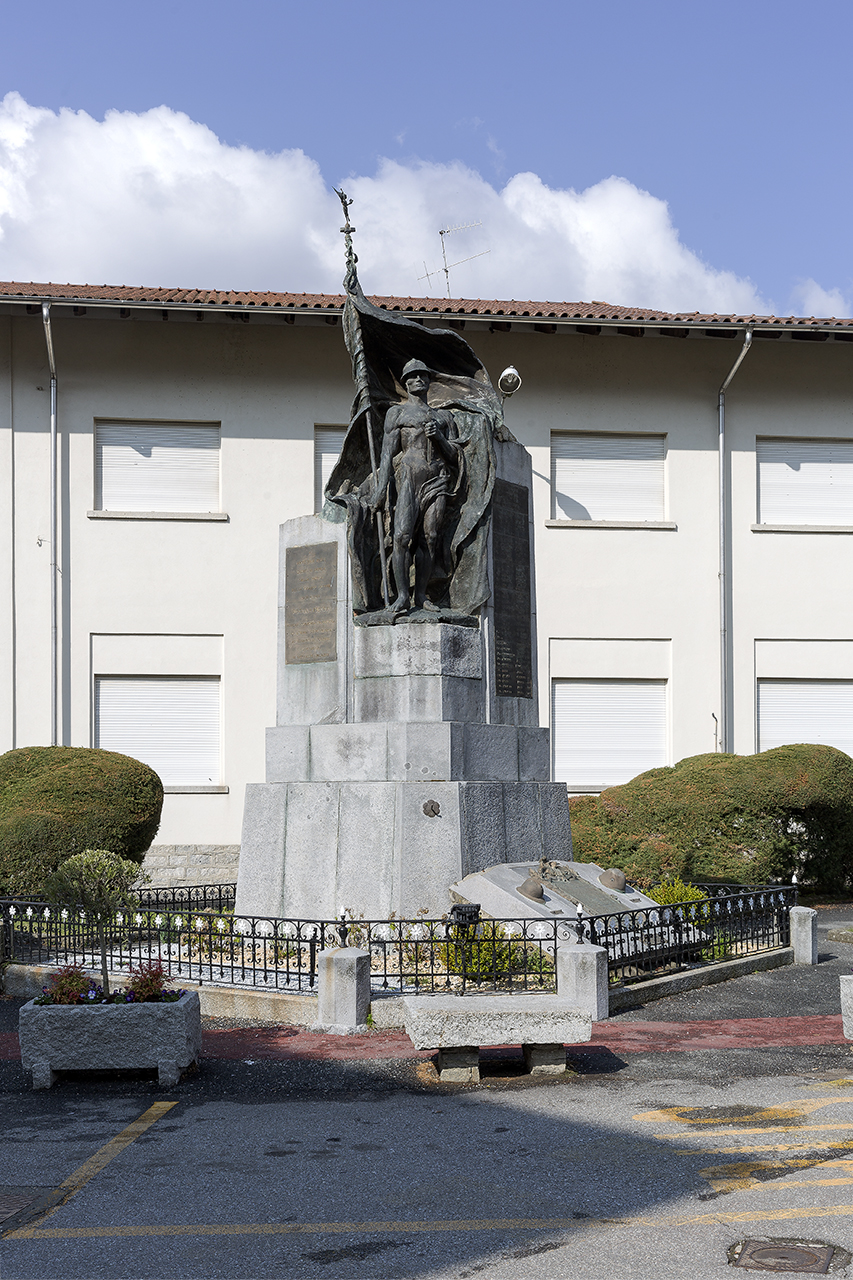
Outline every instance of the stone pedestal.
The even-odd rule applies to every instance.
[[[345,524],[326,515],[292,519],[281,527],[277,723],[267,731],[266,782],[247,786],[236,907],[238,915],[330,919],[346,909],[370,919],[444,913],[449,905],[448,885],[493,863],[572,856],[566,788],[550,782],[549,732],[538,727],[529,456],[518,444],[500,444],[489,555],[492,596],[476,626],[400,620],[396,625],[361,627],[352,622]]]

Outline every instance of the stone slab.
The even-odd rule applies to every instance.
[[[318,994],[317,1015],[319,1024],[337,1028],[348,1028],[365,1027],[370,1004],[370,951],[352,947],[341,947],[322,951],[318,956]]]
[[[416,1049],[448,1049],[474,1045],[575,1044],[589,1041],[592,1037],[592,1019],[590,1014],[555,996],[548,995],[444,996],[406,996],[403,1001],[405,1029]]]
[[[845,1038],[853,1041],[853,974],[849,975],[840,975],[839,979],[840,985],[840,999],[843,1028]]]
[[[795,907],[789,911],[790,927],[790,939],[794,952],[794,963],[798,965],[816,965],[818,960],[817,913],[814,909]]]
[[[33,1088],[49,1087],[56,1072],[61,1070],[158,1069],[160,1084],[169,1086],[177,1083],[180,1073],[201,1058],[201,1031],[199,998],[196,992],[186,991],[177,1002],[124,1005],[98,1005],[82,1008],[71,1006],[38,1006],[31,999],[19,1012],[19,1037],[23,1067],[33,1073]]]
[[[449,623],[422,624],[399,622],[393,626],[357,628],[354,633],[354,679],[399,678],[417,675],[438,675],[478,680],[482,679],[482,643],[479,629],[459,626]]]

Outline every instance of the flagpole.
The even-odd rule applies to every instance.
[[[350,429],[361,415],[365,416],[371,470],[374,486],[378,483],[378,470],[375,450],[367,368],[358,313],[350,295],[350,285],[356,274],[355,266],[357,259],[352,246],[352,234],[355,230],[349,219],[349,207],[352,202],[343,190],[335,189],[343,208],[345,223],[340,229],[345,238],[347,270],[345,280],[346,296],[345,311],[349,308],[350,327],[355,336],[354,349],[351,353],[359,407],[350,424]],[[390,604],[390,598],[385,538],[384,517],[378,509],[375,514],[377,528],[384,603],[387,609]]]

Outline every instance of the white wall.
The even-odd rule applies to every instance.
[[[97,665],[153,662],[161,675],[181,659],[181,638],[215,637],[223,691],[223,780],[229,793],[167,795],[158,844],[238,844],[245,783],[264,779],[264,728],[274,723],[278,525],[313,508],[313,425],[346,422],[353,389],[340,325],[177,321],[61,316],[53,320],[59,379],[61,447],[63,643],[68,656],[63,705],[64,740],[78,746],[92,743],[91,689]],[[668,679],[669,761],[714,749],[714,718],[720,715],[717,550],[717,389],[738,353],[738,341],[496,332],[468,323],[465,334],[493,376],[511,362],[523,373],[524,387],[506,406],[508,425],[533,455],[541,722],[548,723],[550,679],[576,676]],[[727,396],[731,455],[732,659],[735,751],[755,750],[755,684],[771,654],[774,674],[795,676],[814,662],[816,677],[828,664],[824,651],[779,648],[779,642],[842,642],[830,664],[835,678],[853,678],[853,534],[753,533],[756,516],[756,435],[853,436],[853,352],[848,345],[756,341]],[[4,497],[0,534],[0,749],[50,741],[48,378],[41,316],[0,316],[0,483]],[[96,418],[221,421],[222,506],[229,521],[89,519],[94,503],[93,426]],[[668,529],[552,527],[550,521],[550,432],[564,430],[665,433]]]

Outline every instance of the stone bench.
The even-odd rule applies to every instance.
[[[404,1027],[415,1048],[438,1050],[438,1068],[442,1082],[469,1082],[479,1080],[479,1049],[483,1046],[521,1045],[528,1070],[534,1074],[556,1074],[566,1071],[565,1045],[590,1041],[592,1034],[592,1014],[556,995],[522,995],[500,996],[416,996],[403,998]]]

